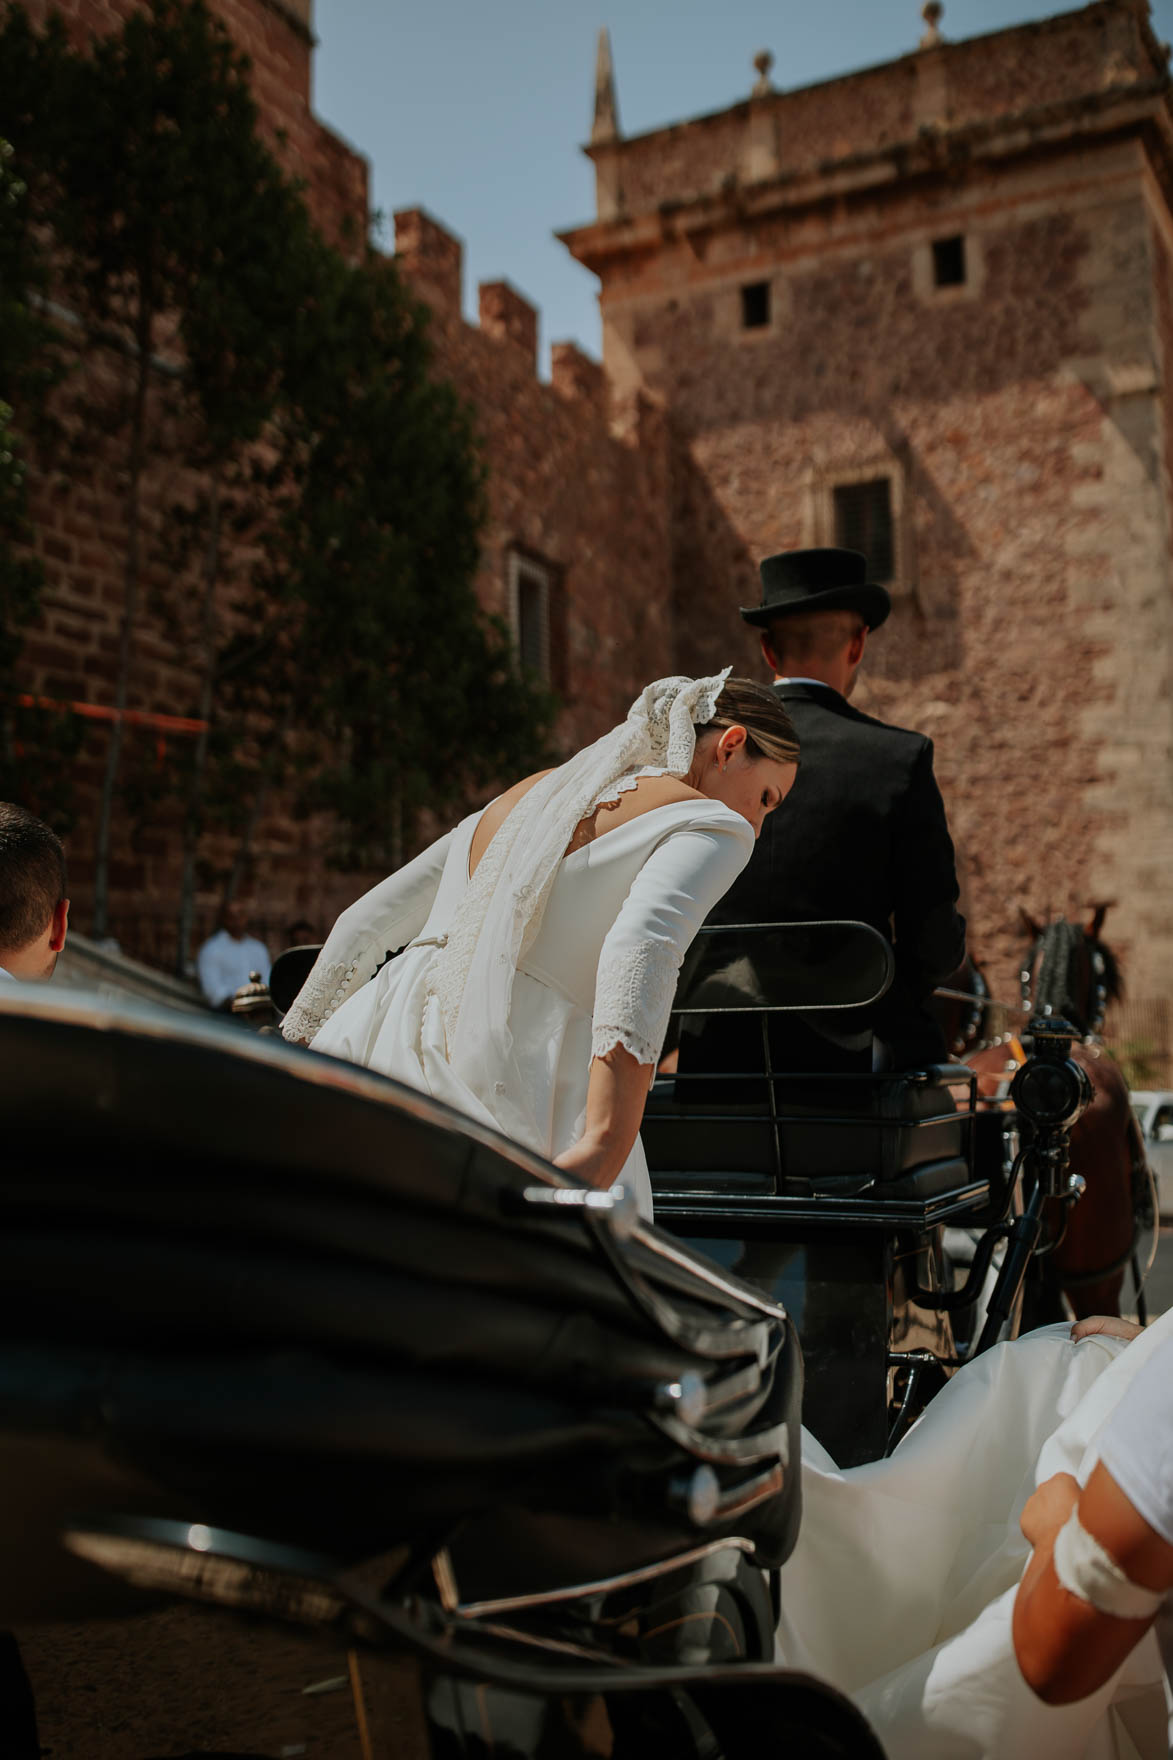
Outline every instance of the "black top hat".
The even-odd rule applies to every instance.
[[[847,609],[857,611],[873,631],[885,621],[891,608],[890,596],[884,586],[866,581],[867,559],[862,553],[851,549],[827,547],[788,551],[764,559],[759,565],[763,594],[761,606],[741,609],[741,616],[746,622],[766,628],[773,620],[793,613]]]

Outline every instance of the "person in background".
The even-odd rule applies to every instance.
[[[316,939],[314,926],[308,919],[298,919],[289,924],[286,931],[285,949],[315,944]]]
[[[69,907],[64,850],[56,833],[24,808],[9,802],[0,802],[0,980],[46,981],[51,977],[66,940]]]
[[[263,942],[247,933],[247,915],[242,903],[233,900],[223,908],[218,930],[201,946],[197,955],[197,972],[202,993],[211,1007],[228,1012],[237,989],[249,983],[252,972],[257,972],[262,982],[268,984],[271,963],[268,950]]]

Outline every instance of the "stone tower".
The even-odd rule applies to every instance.
[[[859,706],[931,734],[959,851],[975,945],[1004,995],[1019,962],[1018,902],[1045,913],[1116,899],[1106,933],[1123,953],[1136,999],[1173,995],[1173,635],[1169,534],[1173,349],[1173,128],[1167,48],[1155,41],[1145,0],[1100,0],[1049,20],[954,44],[934,3],[919,49],[887,64],[801,90],[775,90],[766,53],[749,97],[735,107],[633,138],[596,132],[597,220],[562,236],[573,255],[600,276],[606,368],[620,389],[639,389],[664,405],[672,437],[672,620],[681,671],[754,652],[735,607],[757,600],[756,560],[778,549],[833,541],[861,547],[894,595],[894,615],[870,648]]]

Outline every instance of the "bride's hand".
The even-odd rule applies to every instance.
[[[1113,1316],[1091,1316],[1075,1323],[1072,1328],[1071,1337],[1076,1341],[1099,1334],[1121,1338],[1129,1342],[1139,1336],[1144,1329],[1135,1323]]]
[[[592,1060],[588,1088],[585,1129],[580,1139],[557,1156],[553,1164],[602,1190],[612,1185],[621,1172],[638,1135],[644,1105],[655,1066],[641,1064],[618,1043],[609,1052]]]
[[[599,1189],[606,1189],[613,1184],[623,1166],[625,1155],[617,1155],[614,1140],[610,1133],[588,1134],[553,1159],[555,1166],[574,1175],[588,1184]]]
[[[1021,1531],[1033,1548],[1050,1544],[1079,1501],[1081,1487],[1072,1475],[1061,1472],[1044,1481],[1031,1496],[1024,1507],[1020,1520]]]

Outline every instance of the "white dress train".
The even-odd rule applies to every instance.
[[[1168,1750],[1162,1670],[1156,1639],[1151,1631],[1113,1679],[1089,1698],[1066,1707],[1046,1707],[1025,1685],[1014,1657],[1010,1627],[1015,1589],[1031,1552],[1017,1523],[1035,1485],[1063,1470],[1085,1483],[1097,1458],[1096,1437],[1133,1376],[1160,1342],[1173,1335],[1173,1310],[1130,1344],[1099,1335],[1073,1344],[1067,1327],[1051,1327],[995,1348],[953,1377],[891,1459],[840,1472],[819,1444],[804,1433],[803,1519],[797,1548],[782,1572],[778,1659],[821,1675],[849,1694],[871,1722],[892,1760],[1166,1760]]]

